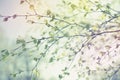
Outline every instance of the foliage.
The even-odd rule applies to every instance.
[[[11,16],[5,16],[1,15],[0,17],[3,18],[3,21],[9,21],[9,19],[13,18],[13,19],[21,17],[25,17],[26,21],[30,24],[35,25],[33,24],[37,24],[41,27],[39,29],[38,27],[39,35],[39,39],[38,37],[30,36],[30,41],[26,41],[28,40],[18,37],[16,43],[18,47],[12,50],[1,50],[1,61],[5,60],[4,59],[8,60],[7,57],[14,57],[22,55],[26,57],[29,60],[26,60],[26,64],[34,62],[30,65],[27,65],[27,68],[25,72],[24,68],[21,72],[10,74],[14,76],[15,78],[18,74],[27,73],[29,74],[29,79],[27,76],[27,80],[37,80],[37,78],[42,80],[40,73],[42,74],[42,72],[38,70],[40,65],[41,67],[43,63],[49,64],[48,65],[61,63],[63,66],[59,69],[61,70],[57,77],[55,75],[55,80],[70,80],[70,78],[73,80],[105,80],[109,79],[108,80],[112,79],[114,75],[116,75],[119,70],[120,66],[119,61],[120,54],[119,56],[120,50],[120,28],[120,11],[118,11],[111,7],[114,5],[110,3],[114,2],[114,0],[110,2],[102,2],[106,0],[61,0],[59,4],[57,5],[56,6],[55,10],[53,9],[49,9],[45,10],[45,13],[39,13],[39,7],[38,9],[39,4],[38,3],[42,0],[36,0],[36,4],[33,0],[21,0],[20,5],[24,4],[28,5],[30,10],[31,10],[31,14],[14,14]],[[71,78],[74,74],[76,77]],[[29,71],[28,69],[29,66]]]

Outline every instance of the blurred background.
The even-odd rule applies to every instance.
[[[12,50],[19,46],[17,45],[16,44],[16,40],[17,38],[21,38],[25,39],[29,41],[29,39],[31,36],[38,37],[41,30],[39,24],[33,24],[27,23],[26,19],[23,17],[18,17],[15,19],[9,19],[7,22],[3,21],[3,18],[0,18],[0,51],[5,49]],[[30,80],[31,76],[30,71],[34,66],[35,65],[35,61],[32,60],[27,53],[33,53],[31,52],[24,52],[24,55],[17,56],[13,57],[10,56],[6,59],[2,61],[0,61],[0,80]],[[63,68],[67,65],[67,61],[64,60],[60,62],[57,62],[57,61],[48,65],[46,59],[43,59],[40,66],[38,66],[39,68],[39,70],[35,70],[35,72],[34,72],[36,75],[34,80],[57,80],[59,74]],[[29,14],[29,10],[30,12],[28,5],[24,4],[20,5],[20,0],[0,0],[0,15],[7,16],[17,14]],[[59,0],[41,0],[38,12],[42,14],[45,14],[44,10],[50,9],[54,11],[57,11],[56,5],[61,1]],[[109,3],[109,1],[113,1],[112,7],[117,10],[120,11],[120,0],[102,0],[102,3]],[[74,77],[71,76],[69,80],[73,80],[76,76],[73,71],[73,73]],[[120,80],[116,78],[118,77],[118,75],[114,75],[116,76],[111,80]],[[94,14],[92,16],[96,18],[96,16],[100,16],[97,13],[95,17]],[[90,18],[89,21],[91,20],[92,21]],[[35,52],[38,53],[40,52]],[[34,1],[36,0],[32,0]],[[47,78],[46,76],[47,74]],[[91,16],[90,17],[91,19]],[[38,78],[40,79],[37,79]]]

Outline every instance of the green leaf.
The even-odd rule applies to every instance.
[[[61,71],[65,71],[69,68],[66,67]]]
[[[40,53],[40,55],[43,55],[41,56],[45,57],[45,53]]]
[[[46,26],[47,24],[48,26],[48,20],[45,19],[44,21]]]
[[[61,75],[59,75],[59,78],[62,79],[64,77]]]
[[[24,47],[23,48],[22,50],[25,51],[28,49]]]
[[[52,42],[55,41],[54,37],[52,37],[49,41],[50,44]]]
[[[91,26],[90,24],[85,22],[81,22],[82,27],[81,25],[81,27],[84,29],[85,29],[89,30]]]
[[[0,51],[2,52],[1,53],[5,52],[7,50],[5,49]]]
[[[51,20],[49,21],[53,21],[55,19],[55,15],[53,13],[51,16]]]
[[[107,4],[106,6],[109,10],[110,8],[110,4]]]
[[[13,77],[16,77],[16,74],[13,74]]]
[[[66,72],[63,73],[66,75],[70,75],[70,73]]]
[[[34,5],[32,4],[30,4],[29,7],[30,10],[34,10]]]
[[[6,50],[5,53],[6,56],[10,55],[9,54],[8,50]]]
[[[49,10],[47,10],[47,15],[50,15],[51,13],[51,11]]]
[[[49,32],[50,37],[54,38],[54,34],[55,35],[53,32]]]
[[[17,39],[16,43],[18,44],[25,43],[25,40],[23,39]]]
[[[103,13],[111,14],[110,10],[106,10],[102,12],[105,12]]]
[[[45,49],[49,48],[48,47],[48,45],[45,45]]]
[[[23,49],[26,45],[25,43],[22,43],[22,44]]]
[[[37,39],[34,39],[33,42],[36,43],[37,43]]]
[[[78,7],[74,4],[71,4],[71,8],[74,10],[76,10],[74,9]]]
[[[89,7],[88,6],[84,6],[83,8],[85,11],[89,11]]]
[[[49,61],[50,63],[54,61],[54,58],[52,56]]]
[[[35,57],[34,60],[37,61],[39,59]]]
[[[41,42],[39,39],[37,42],[37,47]]]
[[[34,43],[37,43],[37,39],[33,37],[30,38],[32,39]]]
[[[67,3],[63,0],[61,1],[65,4]]]
[[[8,50],[5,50],[3,54],[0,56],[2,56],[2,60],[8,57],[9,55],[9,54]]]
[[[102,8],[102,6],[103,5],[99,4],[98,3],[96,11],[97,10]]]
[[[69,37],[69,33],[65,33],[64,35],[65,37]]]
[[[84,17],[86,17],[88,13],[87,11],[84,15]]]

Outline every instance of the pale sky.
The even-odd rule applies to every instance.
[[[10,39],[14,39],[19,35],[23,35],[31,28],[29,27],[33,27],[33,25],[26,23],[26,22],[25,18],[21,18],[19,17],[15,19],[10,19],[6,22],[3,22],[3,18],[0,18],[0,34],[2,34],[2,33]],[[29,9],[28,5],[24,4],[20,5],[20,0],[1,0],[0,3],[0,15],[4,15],[8,16],[6,15],[22,14],[26,14],[27,11],[29,11]],[[42,8],[40,12],[43,12],[41,11],[47,8],[50,8],[54,10],[53,8],[55,8],[56,3],[60,1],[58,0],[52,0],[46,1],[48,0],[42,0],[41,2],[43,9]]]
[[[19,35],[22,35],[28,30],[29,26],[28,25],[30,24],[27,24],[24,18],[9,19],[7,22],[3,22],[3,18],[0,18],[0,31],[1,31],[3,32],[4,36],[6,36],[10,39],[14,39],[15,38]],[[20,0],[1,0],[0,3],[0,14],[3,15],[7,15],[5,16],[9,15],[13,15],[17,13],[19,14],[20,13],[25,13],[25,9],[21,4],[20,6]],[[0,33],[1,35],[2,33],[1,32]],[[24,9],[22,9],[23,7]]]

